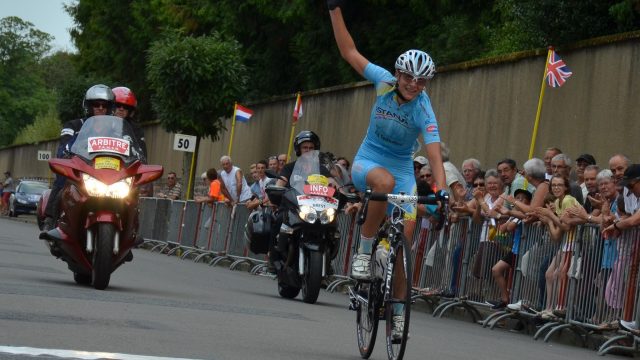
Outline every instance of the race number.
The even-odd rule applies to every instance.
[[[47,161],[51,159],[51,151],[38,151],[37,160],[40,161]]]
[[[195,151],[197,137],[195,136],[180,134],[175,134],[174,141],[173,149],[178,151],[193,152]]]

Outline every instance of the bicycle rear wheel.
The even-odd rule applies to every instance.
[[[358,345],[361,357],[365,359],[369,358],[374,348],[380,316],[380,281],[376,279],[371,282],[361,282],[357,285],[356,292],[359,299],[359,306],[357,310],[357,337]]]
[[[399,234],[400,238],[396,247],[394,265],[394,277],[392,275],[389,290],[389,300],[385,304],[386,332],[387,355],[389,359],[394,360],[402,359],[404,354],[409,336],[409,327],[411,300],[412,269],[411,254],[408,242],[404,235]],[[402,305],[402,312],[398,312],[394,313],[394,304]],[[397,328],[394,332],[394,320],[398,322]],[[404,272],[404,276],[399,276],[399,271]],[[402,316],[402,321],[398,321],[398,316]]]

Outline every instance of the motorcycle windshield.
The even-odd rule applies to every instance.
[[[320,152],[317,150],[313,150],[303,154],[297,159],[290,178],[290,186],[296,190],[298,194],[303,194],[305,185],[309,184],[309,182],[322,181],[320,173]]]
[[[142,148],[136,139],[134,131],[129,123],[118,117],[114,116],[103,115],[101,116],[94,116],[87,119],[78,133],[74,142],[71,148],[71,153],[78,156],[87,161],[91,161],[98,156],[114,156],[118,157],[128,166],[137,160],[147,162],[143,155]]]

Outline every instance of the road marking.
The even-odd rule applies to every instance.
[[[0,346],[0,353],[6,353],[16,355],[41,356],[43,355],[61,357],[60,358],[87,359],[87,360],[108,359],[135,360],[198,360],[196,359],[150,356],[103,352],[97,352],[73,350],[53,349],[46,349],[27,347]]]

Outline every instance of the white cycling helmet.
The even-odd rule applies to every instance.
[[[400,71],[407,73],[417,78],[424,78],[429,79],[433,77],[435,73],[435,64],[429,55],[424,51],[412,49],[405,52],[398,57],[395,64],[395,68]]]

